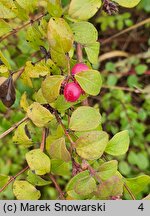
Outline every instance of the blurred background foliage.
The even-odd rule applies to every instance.
[[[150,35],[149,33],[150,25],[146,25],[135,29],[114,39],[109,43],[101,45],[100,55],[118,50],[128,53],[126,57],[117,56],[110,58],[107,56],[97,65],[92,66],[99,69],[103,77],[103,83],[105,87],[98,96],[89,98],[89,102],[91,106],[99,107],[103,118],[103,128],[112,136],[116,133],[122,130],[128,129],[130,134],[130,149],[127,155],[117,158],[119,161],[119,171],[126,177],[134,177],[143,173],[150,175],[150,48]],[[43,56],[38,47],[34,46],[34,38],[38,39],[42,33],[45,38],[45,32],[46,24],[43,18],[32,25],[22,29],[17,33],[4,40],[0,44],[0,49],[9,61],[14,72],[23,66],[27,60],[35,62]],[[102,44],[105,39],[126,28],[135,25],[136,23],[149,17],[150,11],[150,5],[149,0],[142,0],[139,5],[131,10],[120,8],[119,14],[110,16],[105,13],[100,11],[90,20],[96,27],[99,33],[99,39]],[[13,132],[0,141],[0,174],[13,176],[25,166],[25,162],[24,157],[26,150],[22,147],[13,143],[12,138]],[[33,97],[35,90],[39,88],[40,83],[39,79],[34,79],[34,88],[27,87],[20,79],[16,84],[17,95],[15,103],[10,109],[6,108],[0,100],[0,134],[2,133],[24,117],[25,114],[20,107],[20,99],[25,91],[30,98]],[[51,185],[43,188],[44,191],[42,199],[56,199],[57,193]],[[9,26],[5,33],[21,25],[25,21],[16,18],[9,21]],[[39,10],[32,11],[32,18],[38,17],[41,13],[44,14],[45,10],[45,6],[44,1],[40,1]],[[0,199],[14,199],[11,189],[11,184],[0,196]],[[41,140],[41,132],[38,128],[37,131],[32,133],[35,143],[39,144]],[[58,182],[62,187],[65,187],[67,179],[59,177]],[[7,71],[3,70],[1,64],[0,76],[7,75]],[[62,0],[63,7],[68,4],[69,0]],[[122,89],[125,88],[134,88],[135,92]],[[138,198],[140,199],[145,195],[140,193]],[[138,89],[144,90],[145,94],[141,93]],[[146,195],[150,188],[145,188]],[[44,41],[40,40],[39,44],[43,45]],[[46,15],[48,20],[50,15]],[[119,86],[118,90],[115,86]]]

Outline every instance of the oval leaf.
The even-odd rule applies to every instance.
[[[101,122],[101,116],[99,112],[99,111],[92,107],[84,106],[77,108],[73,113],[71,117],[69,127],[71,130],[78,131],[86,131],[95,129]]]
[[[102,180],[106,180],[112,176],[116,174],[118,166],[118,162],[115,160],[111,160],[113,161],[106,162],[102,164],[99,168],[97,172],[99,173],[97,173]]]
[[[28,116],[37,127],[43,127],[55,117],[50,113],[50,111],[45,108],[38,103],[36,102],[35,102],[29,106],[27,110],[27,114]]]
[[[80,156],[85,159],[92,160],[100,158],[104,151],[108,142],[108,134],[106,132],[102,131],[94,131],[90,132],[87,132],[76,140],[75,145],[76,143],[76,150],[79,156]]]
[[[42,178],[39,176],[35,174],[30,170],[29,169],[27,179],[32,185],[39,186],[43,186],[51,184],[51,181],[47,181]]]
[[[96,42],[98,38],[98,33],[95,27],[91,23],[83,21],[84,22],[79,22],[71,24],[71,28],[73,32],[75,40],[75,41],[84,45],[90,44]]]
[[[32,185],[28,182],[26,181],[20,181],[16,180],[13,185],[13,192],[17,199],[20,200],[38,200],[40,198],[41,194],[39,190],[38,190]]]
[[[64,19],[60,18],[51,18],[48,24],[48,40],[51,48],[55,50],[58,50],[56,51],[62,53],[66,53],[70,51],[72,47],[73,43],[73,34],[70,27]]]
[[[115,2],[119,4],[120,6],[130,8],[134,7],[142,0],[112,0]]]
[[[122,155],[124,154],[128,151],[129,145],[129,135],[127,130],[123,130],[125,131],[120,132],[113,136],[113,137],[108,143],[107,148],[106,146],[105,152],[111,155],[116,156]]]
[[[69,15],[73,18],[83,20],[87,20],[93,16],[94,16],[94,14],[98,11],[101,6],[101,0],[72,0],[69,7]]]
[[[29,166],[32,171],[35,171],[35,174],[39,175],[43,175],[50,172],[51,162],[50,163],[50,158],[44,153],[39,149],[34,149],[36,150],[32,150],[27,153],[26,154],[26,159]]]
[[[102,81],[101,76],[99,72],[95,70],[87,70],[89,71],[84,71],[79,73],[75,75],[75,78],[78,82],[84,91],[88,94],[95,96],[98,94],[99,94],[102,84]]]
[[[74,189],[76,193],[80,195],[87,196],[96,190],[96,182],[94,178],[90,176],[89,177],[85,177],[77,181],[77,183],[75,185]]]
[[[49,103],[54,102],[52,101],[56,100],[59,95],[61,85],[62,81],[63,83],[64,77],[59,75],[53,75],[55,76],[50,76],[46,77],[46,78],[42,83],[42,91],[43,95],[47,101]]]

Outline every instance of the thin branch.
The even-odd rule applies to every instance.
[[[25,23],[21,26],[17,28],[12,30],[12,31],[5,35],[0,38],[0,42],[1,42],[10,36],[17,33],[19,31],[29,25],[35,23],[33,22],[40,20],[43,16],[44,18],[45,14],[43,14],[33,20],[31,20]]]
[[[46,134],[47,129],[45,128],[43,128],[42,136],[42,140],[40,146],[41,151],[44,151],[45,146]]]
[[[22,119],[22,120],[17,123],[16,123],[10,128],[0,135],[0,139],[4,138],[4,137],[10,133],[19,126],[19,125],[28,120],[28,119],[27,115],[26,117]]]
[[[76,49],[77,59],[79,63],[82,62],[83,62],[83,56],[82,49],[82,45],[78,43],[76,45]]]
[[[109,89],[124,90],[122,91],[132,92],[138,94],[144,93],[138,89],[132,89],[127,87],[115,86],[109,86],[103,85],[102,88]]]
[[[127,185],[128,184],[124,183],[124,186],[128,192],[132,199],[132,200],[136,200],[135,196],[134,195],[130,189]]]
[[[0,189],[0,193],[12,182],[19,176],[25,172],[25,171],[29,169],[29,166],[27,166],[18,173],[14,176],[12,176],[6,184]]]
[[[48,175],[50,176],[50,178],[54,184],[57,191],[58,191],[59,195],[59,197],[63,200],[65,200],[64,194],[60,187],[56,181],[56,180],[52,174]]]
[[[148,23],[150,23],[150,18],[148,18],[130,27],[125,29],[118,33],[108,38],[101,42],[101,46],[102,45],[106,44],[110,42],[115,38],[130,31],[140,27]]]
[[[54,111],[55,116],[58,123],[61,124],[62,127],[66,136],[69,140],[71,144],[71,149],[70,151],[71,153],[74,148],[75,143],[74,142],[66,129],[65,126],[62,121],[58,113],[56,112],[58,111]]]

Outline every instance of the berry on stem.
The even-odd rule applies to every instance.
[[[64,95],[65,99],[69,102],[74,102],[78,100],[82,92],[82,90],[80,86],[76,83],[74,82],[69,82],[71,83],[67,83],[64,88]]]
[[[75,65],[74,66],[72,69],[72,75],[74,75],[82,71],[86,71],[90,69],[89,68],[86,64],[82,63],[78,63]]]

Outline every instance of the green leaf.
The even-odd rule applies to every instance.
[[[145,70],[148,70],[148,66],[144,64],[140,64],[136,66],[135,69],[135,70],[138,75],[142,75],[143,74],[147,71]]]
[[[61,2],[60,0],[47,0],[47,9],[50,15],[56,17],[61,17],[62,13]]]
[[[26,159],[29,166],[32,171],[35,171],[35,174],[40,175],[45,175],[45,174],[50,172],[51,162],[49,157],[39,149],[34,149],[36,150],[32,150],[26,153]]]
[[[86,196],[85,197],[89,195],[90,194],[95,191],[97,186],[96,187],[96,182],[94,178],[90,176],[86,177],[84,177],[78,180],[75,185],[74,188],[75,192],[80,195],[82,196]]]
[[[51,184],[51,181],[47,181],[42,178],[39,176],[35,174],[30,170],[28,172],[27,181],[29,181],[32,185],[37,186],[43,186]]]
[[[70,25],[73,32],[75,41],[81,44],[85,45],[89,44],[94,43],[97,41],[98,37],[98,33],[96,29],[93,24],[89,23],[90,22],[82,21],[84,22],[80,22],[74,23]]]
[[[74,190],[74,188],[77,182],[81,179],[88,177],[90,177],[89,171],[85,170],[87,171],[83,171],[79,173],[72,178],[71,178],[66,187],[66,191],[68,192],[69,191]]]
[[[54,119],[54,117],[50,112],[50,111],[45,108],[38,103],[36,102],[35,102],[29,106],[27,112],[27,114],[28,116],[37,127],[43,127],[47,125],[50,121]]]
[[[50,103],[56,100],[59,95],[61,85],[62,81],[63,83],[64,77],[60,75],[56,75],[52,76],[47,76],[45,80],[42,83],[42,93],[45,98],[46,99],[48,103]]]
[[[125,176],[128,176],[130,174],[131,170],[130,166],[129,165],[126,161],[121,161],[119,164],[119,170],[121,173],[122,174]]]
[[[33,145],[32,139],[28,136],[27,131],[27,123],[25,123],[27,122],[23,123],[20,125],[18,127],[15,131],[14,135],[12,139],[15,144],[18,144],[22,146],[27,148]]]
[[[69,26],[65,20],[61,18],[51,18],[48,24],[48,39],[50,47],[51,48],[56,51],[62,53],[66,53],[70,51],[72,47],[73,43],[73,34]]]
[[[122,131],[113,136],[113,138],[109,141],[107,146],[105,150],[105,152],[111,155],[116,156],[122,155],[126,153],[128,151],[129,145],[129,135],[127,130],[123,130],[125,131]]]
[[[66,147],[65,140],[65,138],[63,137],[61,138],[56,140],[52,143],[51,143],[50,147],[50,151],[49,152],[51,158],[54,159],[60,159],[66,162],[68,162],[72,159],[71,158],[70,154]]]
[[[12,30],[11,25],[10,27],[9,23],[6,22],[2,19],[0,19],[0,37],[5,34],[6,34]]]
[[[134,178],[129,178],[125,179],[125,181],[126,185],[130,188],[131,192],[136,196],[145,189],[145,187],[149,185],[150,187],[150,176],[146,175],[142,175]],[[124,187],[124,192],[127,193],[128,193],[125,188]]]
[[[77,19],[83,20],[87,20],[93,16],[94,16],[94,14],[98,11],[101,6],[101,0],[72,0],[69,7],[69,14],[72,18]]]
[[[113,176],[100,184],[99,184],[97,192],[95,194],[98,199],[103,200],[109,200],[113,197],[115,197],[122,196],[123,190],[123,181],[121,177],[117,175]]]
[[[98,63],[98,59],[100,48],[100,43],[98,42],[97,42],[87,45],[84,47],[87,54],[88,60],[93,64],[97,64]]]
[[[40,191],[36,189],[33,185],[26,181],[22,181],[16,180],[15,181],[13,185],[13,192],[17,199],[20,200],[37,200],[39,199],[41,195]]]
[[[119,4],[120,6],[130,8],[134,7],[142,0],[112,0],[115,2]]]
[[[6,183],[7,185],[8,180],[9,182],[10,177],[5,175],[0,175],[0,188],[2,188]]]
[[[101,116],[99,112],[99,111],[92,107],[84,106],[77,108],[73,113],[71,117],[69,127],[71,130],[78,131],[87,131],[95,129],[101,122]]]
[[[66,162],[62,160],[58,159],[52,159],[51,161],[52,165],[51,167],[51,171],[54,175],[65,176],[70,176],[71,172],[70,174],[71,170],[71,164],[70,162]]]
[[[118,166],[118,161],[114,160],[111,160],[111,161],[103,163],[99,168],[98,167],[97,173],[102,180],[106,180],[110,178],[111,177],[116,174]]]
[[[1,0],[0,3],[0,18],[10,19],[16,17],[16,15],[13,11],[12,8],[14,7],[14,3],[13,0]]]
[[[75,143],[76,145],[76,150],[79,156],[83,158],[88,160],[92,160],[100,158],[104,151],[108,142],[108,136],[106,132],[102,131],[93,131],[91,132],[87,132],[83,135],[78,138]]]
[[[84,91],[89,94],[95,96],[98,94],[99,94],[101,86],[102,86],[102,81],[101,77],[100,72],[99,72],[95,70],[87,70],[89,71],[84,71],[76,74],[75,77],[75,78],[78,82]]]

